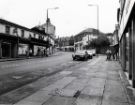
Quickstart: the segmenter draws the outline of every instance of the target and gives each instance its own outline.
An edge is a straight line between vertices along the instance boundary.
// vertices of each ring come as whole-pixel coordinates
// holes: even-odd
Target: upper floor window
[[[14,28],[13,30],[13,34],[15,35],[19,35],[18,34],[17,28]]]
[[[21,30],[21,36],[23,39],[24,35],[24,30]]]
[[[33,37],[36,38],[36,34],[35,33]]]
[[[5,32],[6,34],[10,34],[10,26],[6,26]]]
[[[44,36],[42,36],[42,40],[44,40]]]
[[[42,40],[42,36],[40,35],[37,37],[41,40]]]
[[[32,35],[30,33],[29,36],[30,40],[32,37]]]

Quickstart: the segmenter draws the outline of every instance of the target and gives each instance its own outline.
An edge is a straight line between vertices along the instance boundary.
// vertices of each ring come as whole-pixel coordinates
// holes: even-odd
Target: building
[[[135,88],[135,11],[134,13],[135,9],[135,0],[119,0],[120,6],[119,10],[118,8],[117,18],[119,25],[119,29],[118,33],[119,37],[120,55],[120,61],[124,72],[128,75],[128,79],[131,80],[133,88]]]
[[[72,36],[70,37],[63,37],[57,38],[57,42],[56,40],[57,44],[57,49],[64,51],[74,51],[74,37]]]
[[[112,44],[113,46],[114,40],[114,33],[107,33],[106,35],[109,40],[111,46]]]
[[[49,44],[47,38],[49,37],[45,34],[46,33],[41,31],[39,32],[35,31],[25,27],[8,21],[3,19],[0,19],[0,58],[13,58],[25,56],[36,56],[43,55],[44,52],[43,51],[48,45]]]
[[[115,26],[115,29],[113,33],[113,45],[119,44],[119,43],[118,30],[119,28],[117,23]]]
[[[102,34],[98,32],[98,30],[92,28],[88,28],[86,29],[74,36],[74,39],[75,43],[74,41],[75,50],[81,50],[86,48],[86,47],[92,40],[97,38],[99,33],[100,34]]]
[[[40,25],[33,27],[39,30],[43,31],[47,34],[49,42],[50,42],[49,51],[50,55],[51,54],[55,51],[55,42],[56,38],[55,31],[56,30],[55,26],[51,23],[50,18],[47,18],[46,21],[47,22],[41,25]]]

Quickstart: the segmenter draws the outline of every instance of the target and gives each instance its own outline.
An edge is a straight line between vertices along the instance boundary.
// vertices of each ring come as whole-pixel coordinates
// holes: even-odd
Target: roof
[[[92,34],[97,35],[98,32],[100,32],[96,29],[92,28],[88,28],[82,31],[76,35],[74,36],[76,36],[87,33],[90,34],[88,33]],[[100,34],[103,34],[101,31]]]
[[[42,31],[37,29],[38,28],[34,27],[31,29],[28,28],[17,24],[3,19],[0,19],[0,23],[3,24],[8,25],[19,28],[32,32],[39,34],[44,34],[45,36],[45,32]]]
[[[0,23],[12,26],[17,27],[28,31],[32,31],[30,29],[25,27],[12,22],[2,19],[0,19]]]
[[[41,34],[45,34],[45,31],[43,30],[39,30],[39,28],[38,27],[34,27],[30,29],[34,31],[35,31]]]

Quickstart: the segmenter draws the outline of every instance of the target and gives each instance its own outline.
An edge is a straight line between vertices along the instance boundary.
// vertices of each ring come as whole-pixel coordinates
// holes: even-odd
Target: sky
[[[60,9],[49,9],[48,12],[51,23],[56,26],[56,36],[59,37],[75,35],[83,30],[87,28],[93,28],[97,29],[97,6],[88,6],[88,4],[98,5],[99,9],[99,29],[101,32],[108,33],[113,32],[115,28],[115,24],[117,23],[117,9],[119,6],[119,0],[0,0],[0,18],[7,20],[26,27],[31,28],[37,25],[42,24],[46,22],[47,13],[47,8],[52,8],[57,7]]]

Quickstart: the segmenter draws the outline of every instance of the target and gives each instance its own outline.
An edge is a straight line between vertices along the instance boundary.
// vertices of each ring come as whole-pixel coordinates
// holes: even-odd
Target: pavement
[[[135,105],[135,97],[133,93],[131,98],[129,95],[134,92],[134,89],[131,89],[130,94],[129,94],[127,89],[130,89],[130,85],[128,83],[124,74],[121,69],[121,67],[118,61],[106,61],[106,57],[104,56],[99,56],[90,60],[85,62],[87,63],[83,63],[83,66],[80,64],[76,66],[73,68],[66,69],[65,71],[61,71],[60,74],[66,75],[64,77],[49,85],[44,87],[33,94],[25,98],[14,104],[12,105]]]

